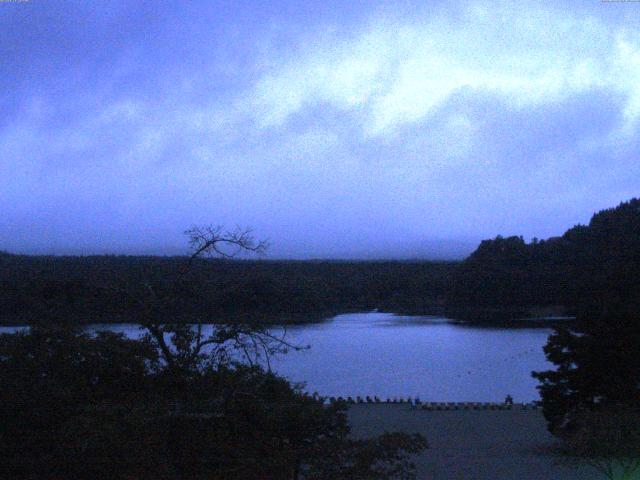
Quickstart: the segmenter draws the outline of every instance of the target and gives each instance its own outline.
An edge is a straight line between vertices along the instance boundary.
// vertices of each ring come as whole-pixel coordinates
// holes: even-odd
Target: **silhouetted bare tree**
[[[145,282],[143,291],[136,294],[125,292],[138,305],[139,323],[147,331],[146,339],[158,348],[162,359],[170,369],[187,370],[197,369],[206,360],[208,364],[222,365],[242,360],[251,365],[259,364],[262,360],[270,371],[270,357],[275,354],[305,348],[287,341],[285,328],[280,335],[274,334],[265,326],[255,322],[238,322],[217,324],[205,329],[203,325],[208,319],[199,319],[195,324],[175,323],[167,322],[162,310],[175,301],[174,293],[176,289],[170,288],[157,289],[150,282]],[[194,280],[189,277],[194,262],[204,257],[224,258],[229,259],[245,253],[264,255],[268,245],[265,240],[258,241],[253,237],[251,229],[238,228],[228,231],[219,226],[194,227],[186,231],[191,251],[180,278],[175,282],[189,282]]]

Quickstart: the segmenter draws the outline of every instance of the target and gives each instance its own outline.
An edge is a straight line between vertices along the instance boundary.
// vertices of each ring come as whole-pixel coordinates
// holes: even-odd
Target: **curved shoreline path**
[[[555,452],[557,443],[552,435],[547,432],[545,421],[540,410],[524,410],[517,408],[510,410],[445,410],[431,411],[411,408],[409,404],[357,404],[349,407],[348,414],[353,436],[366,437],[380,434],[386,431],[401,431],[409,433],[421,433],[427,440],[429,448],[413,459],[417,468],[417,479],[424,480],[599,480],[603,477],[594,469],[588,466],[571,464]]]

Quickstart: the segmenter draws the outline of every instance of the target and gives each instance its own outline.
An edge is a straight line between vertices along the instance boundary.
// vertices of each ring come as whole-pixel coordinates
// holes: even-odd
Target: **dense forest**
[[[560,237],[526,243],[522,237],[504,237],[483,241],[475,252],[457,267],[449,285],[446,302],[448,316],[487,321],[495,318],[517,318],[550,307],[557,313],[576,315],[582,310],[593,314],[621,300],[635,308],[640,294],[640,282],[637,273],[640,267],[640,199],[633,199],[616,207],[595,213],[587,226],[579,225],[568,230]]]
[[[0,322],[6,324],[23,324],[36,317],[55,316],[81,323],[112,322],[126,322],[131,319],[132,306],[129,293],[142,292],[146,283],[174,300],[163,307],[167,321],[222,321],[259,320],[269,322],[308,322],[343,312],[374,310],[421,314],[442,313],[447,280],[455,267],[455,263],[439,262],[329,262],[199,259],[190,266],[188,275],[183,274],[189,260],[185,257],[94,256],[82,257],[31,256],[0,254]]]
[[[278,323],[315,321],[338,313],[374,310],[412,314],[445,314],[451,318],[479,322],[501,321],[548,315],[577,315],[579,308],[592,312],[613,304],[619,298],[630,305],[630,298],[638,299],[640,290],[637,273],[640,266],[640,200],[634,199],[595,214],[588,225],[576,225],[560,237],[527,242],[521,237],[499,237],[484,241],[464,262],[365,262],[198,259],[189,267],[189,276],[184,273],[189,260],[185,257],[97,256],[78,257],[14,255],[0,252],[0,324],[26,324],[34,318],[65,319],[75,323],[126,322],[132,318],[132,297],[150,285],[172,301],[162,307],[168,321],[188,322],[261,321]]]
[[[540,381],[539,390],[542,398],[544,414],[550,431],[568,440],[575,453],[605,460],[602,471],[611,473],[611,459],[623,466],[627,475],[619,478],[636,478],[632,471],[640,468],[640,310],[640,200],[634,199],[611,209],[602,211],[593,216],[588,226],[577,226],[550,244],[527,246],[530,251],[536,250],[538,270],[555,269],[559,298],[574,310],[576,318],[571,328],[558,327],[549,338],[544,350],[547,358],[556,368],[532,374]],[[532,282],[527,288],[537,288]]]

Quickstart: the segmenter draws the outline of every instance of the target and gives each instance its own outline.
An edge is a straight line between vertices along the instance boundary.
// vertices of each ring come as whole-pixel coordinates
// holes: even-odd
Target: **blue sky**
[[[271,239],[270,257],[395,257],[445,255],[466,250],[478,240],[500,234],[544,237],[561,234],[567,227],[588,221],[593,212],[638,195],[640,174],[638,130],[640,111],[640,4],[595,1],[555,2],[441,2],[243,1],[136,2],[32,0],[0,4],[0,250],[35,253],[180,253],[186,246],[182,232],[193,224],[251,225],[258,237]]]

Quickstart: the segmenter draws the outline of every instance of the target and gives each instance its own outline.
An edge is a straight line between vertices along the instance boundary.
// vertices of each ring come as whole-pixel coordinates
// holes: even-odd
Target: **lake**
[[[306,381],[308,392],[316,391],[323,395],[341,396],[418,397],[426,401],[502,401],[506,394],[511,394],[517,402],[538,400],[537,381],[530,376],[531,370],[546,370],[553,366],[546,361],[542,348],[552,330],[547,328],[525,328],[513,329],[473,327],[452,323],[443,318],[400,316],[378,313],[340,315],[324,323],[287,328],[287,337],[295,343],[312,346],[308,351],[293,352],[273,362],[275,370],[294,381]]]
[[[292,326],[287,327],[287,340],[300,345],[311,345],[310,349],[281,356],[272,361],[273,369],[295,382],[306,382],[306,390],[329,396],[377,396],[382,399],[397,397],[418,396],[422,401],[477,402],[501,401],[510,393],[518,403],[540,399],[536,389],[537,381],[530,376],[531,370],[546,370],[553,366],[546,361],[542,348],[551,332],[549,328],[519,328],[515,329],[475,327],[453,323],[441,317],[402,316],[382,313],[342,314],[321,323]],[[140,331],[137,325],[93,325],[91,329],[106,329],[123,332],[132,337],[138,336]],[[7,326],[0,331],[11,330]]]

